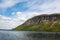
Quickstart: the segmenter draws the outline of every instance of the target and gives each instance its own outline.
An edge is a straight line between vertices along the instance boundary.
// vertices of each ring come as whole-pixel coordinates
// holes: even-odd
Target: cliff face
[[[39,15],[32,18],[28,20],[23,24],[13,29],[14,30],[32,30],[45,31],[60,31],[60,14],[52,14],[50,15]]]
[[[50,15],[42,15],[36,16],[28,20],[27,20],[25,24],[29,25],[36,24],[41,24],[39,23],[43,22],[47,21],[45,22],[50,21],[60,21],[60,14],[54,14]]]

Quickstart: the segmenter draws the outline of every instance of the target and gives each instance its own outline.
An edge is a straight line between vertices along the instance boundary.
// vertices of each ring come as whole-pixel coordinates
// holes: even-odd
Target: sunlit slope
[[[60,14],[55,13],[57,14],[45,15],[39,15],[32,18],[28,20],[23,24],[13,29],[14,30],[30,30],[34,31],[32,30],[37,31],[60,31]]]

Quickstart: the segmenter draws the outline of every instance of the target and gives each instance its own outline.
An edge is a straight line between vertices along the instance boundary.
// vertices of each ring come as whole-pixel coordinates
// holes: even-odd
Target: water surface
[[[33,31],[0,31],[0,40],[60,40],[60,32],[45,32]]]

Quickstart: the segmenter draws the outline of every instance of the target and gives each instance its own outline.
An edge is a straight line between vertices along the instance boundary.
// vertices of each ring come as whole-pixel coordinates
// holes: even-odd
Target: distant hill
[[[28,20],[23,24],[13,29],[14,30],[27,30],[31,31],[29,30],[34,31],[32,30],[37,31],[60,31],[60,13],[54,13],[56,14],[51,14],[49,15],[45,14],[36,16]]]

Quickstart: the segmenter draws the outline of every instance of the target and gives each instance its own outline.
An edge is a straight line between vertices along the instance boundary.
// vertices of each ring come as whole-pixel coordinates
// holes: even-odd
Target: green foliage
[[[49,21],[45,21],[47,22],[43,22],[39,24],[27,25],[22,25],[15,28],[12,30],[22,30],[35,31],[60,31],[60,21],[56,21],[58,22],[54,21],[54,22]],[[53,23],[56,22],[55,24]],[[52,26],[52,24],[53,24],[53,25]]]

